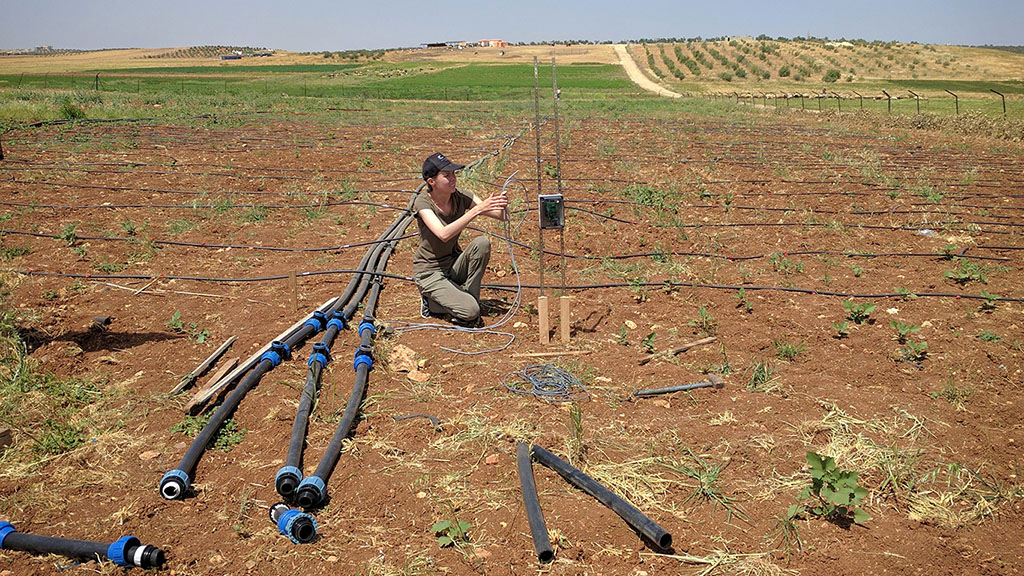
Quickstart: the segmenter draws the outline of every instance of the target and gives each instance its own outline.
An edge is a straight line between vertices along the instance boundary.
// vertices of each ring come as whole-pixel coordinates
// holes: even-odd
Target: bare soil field
[[[23,413],[8,415],[15,439],[0,468],[0,516],[23,532],[104,541],[129,533],[166,551],[168,575],[273,574],[1019,574],[1024,566],[1024,494],[1021,421],[1024,152],[1018,144],[924,132],[873,131],[794,115],[756,114],[741,118],[688,114],[563,118],[562,183],[567,200],[563,271],[558,232],[544,232],[547,294],[572,296],[571,342],[560,344],[558,315],[552,314],[552,344],[538,344],[537,166],[533,131],[485,107],[444,103],[411,111],[382,109],[212,118],[174,124],[78,122],[17,130],[6,135],[0,179],[4,281],[31,362],[63,379],[79,378],[86,397],[69,421],[84,441],[70,451],[42,457],[35,445],[45,430],[36,391],[27,392]],[[439,149],[462,163],[496,154],[459,185],[484,196],[517,171],[510,246],[497,222],[479,222],[494,248],[484,293],[490,326],[513,306],[517,271],[527,289],[505,330],[516,337],[503,351],[465,355],[503,346],[507,336],[407,328],[419,318],[419,296],[409,280],[415,239],[404,239],[392,257],[376,313],[381,328],[360,418],[328,483],[329,502],[314,511],[320,534],[311,544],[291,544],[267,519],[307,368],[311,341],[262,379],[232,416],[245,437],[228,451],[208,449],[194,473],[194,488],[183,501],[164,501],[156,486],[186,451],[190,438],[173,430],[191,393],[169,395],[174,385],[230,335],[239,337],[228,355],[246,358],[308,312],[342,291],[367,247],[409,202],[423,157]],[[537,564],[514,466],[516,441],[538,444],[566,458],[628,500],[674,536],[671,551],[655,549],[601,504],[535,463],[538,492],[556,554],[550,566]],[[830,455],[867,489],[864,523],[829,521],[808,511],[786,515],[809,483],[807,451]],[[306,472],[320,459],[352,387],[351,356],[360,339],[351,328],[336,340],[307,438]],[[537,361],[551,362],[580,379],[590,395],[570,406],[512,393],[503,383],[507,375]],[[110,565],[0,550],[0,575],[123,573]],[[635,390],[701,381],[713,374],[725,385],[651,398],[632,398]],[[452,518],[469,523],[468,540],[442,549],[432,525]],[[542,192],[558,189],[550,122],[543,127]],[[403,347],[412,350],[417,369],[402,372],[392,359]],[[463,119],[440,136],[421,127],[452,116]],[[711,335],[717,341],[676,355],[670,349]],[[856,320],[843,302],[875,308]],[[439,430],[422,418],[395,420],[413,413],[440,418]]]

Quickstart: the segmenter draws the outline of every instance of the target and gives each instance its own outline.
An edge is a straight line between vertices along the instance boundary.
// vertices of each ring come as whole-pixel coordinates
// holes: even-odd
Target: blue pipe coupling
[[[161,480],[159,488],[161,494],[164,498],[169,500],[184,499],[186,493],[190,484],[190,478],[187,473],[179,469],[175,469],[166,473]]]
[[[360,323],[358,331],[361,338],[365,329],[370,331],[370,336],[373,337],[376,332],[376,328],[372,322],[364,321]]]
[[[266,360],[270,360],[273,367],[277,367],[282,361],[290,359],[291,353],[289,346],[285,343],[281,341],[273,341],[270,346],[270,350],[266,351],[260,358],[260,361]]]
[[[317,476],[310,476],[301,481],[296,492],[297,496],[296,498],[298,505],[305,509],[309,509],[320,505],[326,496],[325,481]]]
[[[291,498],[294,494],[303,479],[303,475],[301,470],[294,466],[283,466],[277,473],[275,477],[275,488],[280,495],[285,498]]]
[[[323,329],[327,322],[327,318],[324,312],[317,310],[312,313],[312,317],[306,320],[304,325],[313,328],[314,333],[316,333]]]
[[[330,359],[330,350],[326,343],[321,342],[313,344],[311,353],[307,364],[312,367],[314,363],[319,363],[321,368],[321,369],[326,366]]]
[[[309,514],[289,508],[286,503],[277,503],[270,508],[270,519],[277,527],[280,533],[288,537],[294,544],[301,544],[311,542],[317,535],[318,526],[314,518]]]
[[[342,311],[338,311],[333,313],[330,320],[328,321],[326,325],[328,328],[335,327],[336,332],[340,332],[346,328],[346,319]]]

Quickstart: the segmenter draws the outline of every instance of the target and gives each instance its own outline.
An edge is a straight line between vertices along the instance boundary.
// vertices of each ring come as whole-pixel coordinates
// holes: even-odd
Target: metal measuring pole
[[[539,227],[538,232],[539,260],[539,278],[540,294],[537,301],[539,340],[542,345],[550,342],[548,306],[547,298],[544,293],[544,274],[545,260],[543,236],[543,229]],[[539,200],[542,189],[541,156],[540,120],[539,105],[539,83],[538,60],[535,55],[534,60],[534,92],[535,118],[536,164],[537,192]],[[538,211],[540,208],[538,199]]]
[[[560,298],[560,327],[561,339],[563,343],[569,343],[571,326],[570,319],[570,298],[565,293],[567,275],[564,238],[564,220],[559,230],[560,238],[560,243],[562,294]],[[558,194],[563,196],[563,205],[564,201],[561,173],[560,150],[560,134],[558,110],[558,102],[560,94],[557,84],[556,62],[554,57],[552,58],[553,101],[556,159],[556,177]]]

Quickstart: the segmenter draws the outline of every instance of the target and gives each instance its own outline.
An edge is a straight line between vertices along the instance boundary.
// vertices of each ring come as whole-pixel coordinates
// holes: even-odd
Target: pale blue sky
[[[215,44],[249,46],[298,51],[314,51],[406,47],[434,41],[499,38],[514,42],[565,40],[619,41],[640,38],[750,35],[804,36],[945,44],[1024,45],[1024,0],[890,0],[773,2],[769,0],[590,0],[478,2],[397,0],[393,1],[263,0],[227,1],[205,0],[0,0],[0,49],[49,45],[59,48],[156,48]]]

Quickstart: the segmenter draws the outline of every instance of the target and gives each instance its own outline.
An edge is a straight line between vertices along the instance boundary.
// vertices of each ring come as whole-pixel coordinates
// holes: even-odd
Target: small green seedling
[[[654,341],[656,336],[656,332],[651,332],[645,337],[643,339],[640,344],[642,351],[647,354],[653,354],[655,349],[654,346]]]
[[[987,268],[976,263],[963,258],[956,258],[955,261],[959,264],[957,268],[947,271],[944,276],[959,284],[967,284],[968,282],[975,281],[987,284]]]
[[[453,519],[440,521],[436,523],[432,526],[432,530],[437,537],[439,546],[443,548],[460,543],[468,542],[468,531],[471,527],[470,522]]]
[[[841,339],[846,337],[850,335],[849,327],[849,323],[846,321],[838,323],[833,323],[832,325],[833,329],[835,329],[837,333],[835,336],[836,338]]]
[[[752,303],[747,300],[746,296],[746,292],[744,288],[740,288],[737,294],[733,296],[740,302],[737,305],[737,307],[742,307],[748,313],[752,313],[753,309]]]
[[[622,325],[618,331],[616,337],[616,343],[623,346],[629,346],[628,335],[628,330],[626,326]]]
[[[903,348],[900,349],[901,359],[906,361],[917,362],[921,362],[926,358],[928,345],[927,342],[915,342],[911,340],[906,340]]]
[[[811,475],[811,484],[800,493],[800,498],[817,500],[806,511],[812,514],[830,521],[847,522],[862,524],[872,517],[859,506],[869,492],[857,483],[859,473],[840,469],[833,458],[822,456],[809,450],[806,455]]]
[[[901,300],[905,301],[911,298],[917,298],[918,296],[910,291],[909,289],[901,287],[895,287],[894,291]]]
[[[909,335],[920,331],[921,327],[916,325],[908,324],[901,321],[891,321],[890,326],[898,333],[893,339],[901,344],[905,344]]]
[[[978,338],[986,342],[999,342],[1002,338],[997,334],[987,330],[983,330],[978,334]]]
[[[955,244],[947,244],[939,253],[942,259],[949,260],[953,260],[956,255],[956,253],[959,249],[959,246]]]
[[[997,309],[997,301],[1001,300],[1002,296],[995,294],[991,294],[981,289],[980,294],[984,299],[983,304],[980,306],[980,310],[985,311],[991,311]]]
[[[855,304],[852,300],[844,300],[842,303],[843,308],[847,311],[847,318],[857,324],[860,325],[867,323],[870,315],[874,311],[876,307],[874,303]]]
[[[717,324],[714,318],[707,310],[706,306],[701,306],[698,310],[698,320],[690,321],[688,324],[697,328],[706,335],[713,335]]]

